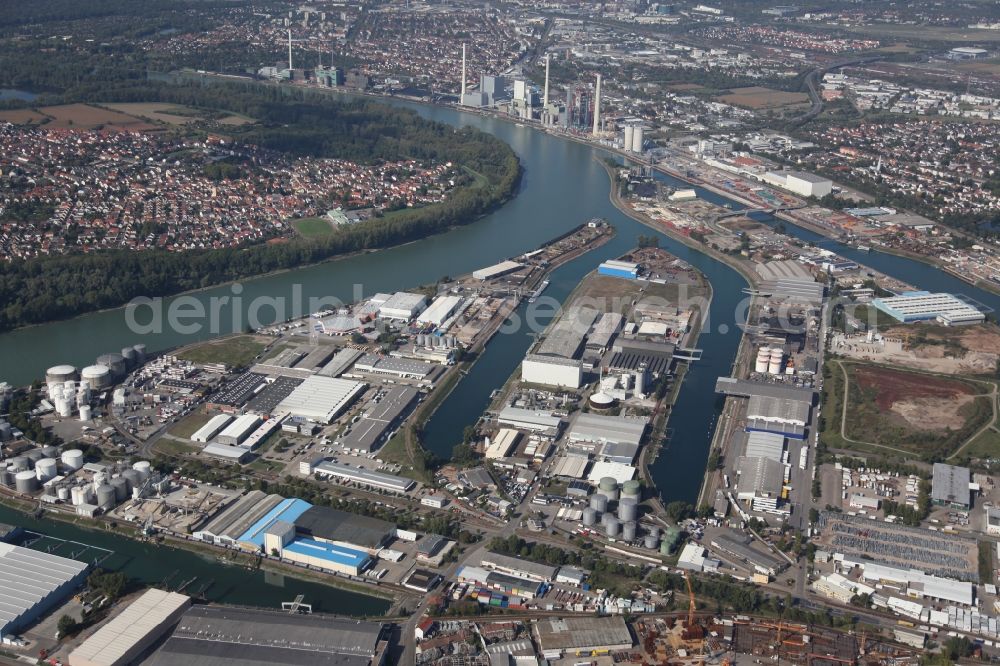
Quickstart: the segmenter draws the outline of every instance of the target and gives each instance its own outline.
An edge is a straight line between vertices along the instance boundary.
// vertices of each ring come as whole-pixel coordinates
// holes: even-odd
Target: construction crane
[[[689,599],[689,604],[688,621],[687,625],[689,629],[694,626],[694,616],[696,608],[695,598],[692,586],[688,572],[684,570],[683,576],[686,583]]]

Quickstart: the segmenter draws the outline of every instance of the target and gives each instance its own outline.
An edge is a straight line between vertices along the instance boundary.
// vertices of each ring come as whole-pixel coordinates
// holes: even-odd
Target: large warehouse
[[[552,356],[527,355],[522,363],[522,380],[525,382],[549,386],[565,387],[575,389],[581,386],[583,377],[582,364],[579,360],[575,360]]]
[[[537,621],[535,631],[545,659],[558,659],[565,655],[591,656],[595,654],[605,654],[613,651],[626,650],[633,646],[633,638],[623,617],[618,615],[607,617],[585,617],[579,616],[560,618],[545,618]]]
[[[421,294],[405,292],[396,292],[379,307],[378,313],[380,318],[401,321],[409,321],[422,312],[426,306],[426,298]]]
[[[346,449],[365,454],[371,453],[379,448],[385,440],[385,436],[401,419],[417,400],[418,392],[415,388],[402,386],[388,389],[377,402],[372,402],[360,421],[350,426],[349,430],[340,437],[339,442]]]
[[[520,429],[534,431],[552,431],[557,434],[563,423],[561,418],[550,413],[509,406],[502,409],[498,416],[498,424]]]
[[[962,300],[948,293],[932,293],[925,291],[904,292],[899,296],[872,299],[872,305],[901,322],[906,323],[934,320],[944,325],[961,325],[982,323],[985,319],[984,313]]]
[[[418,318],[418,323],[429,324],[438,328],[446,321],[454,315],[456,311],[463,301],[463,297],[452,295],[447,295],[436,298],[431,304]]]
[[[795,439],[804,439],[806,426],[809,420],[810,403],[798,400],[760,395],[751,395],[747,407],[747,424],[746,428],[748,432],[758,431],[774,433]]]
[[[590,413],[582,413],[575,420],[569,430],[569,440],[576,442],[587,442],[625,444],[639,445],[646,428],[647,420],[641,417],[631,417],[609,416]]]
[[[286,412],[292,415],[313,420],[319,423],[327,424],[331,422],[351,404],[366,389],[364,383],[343,379],[320,376],[311,376],[294,389],[291,394],[278,405],[276,412]]]
[[[936,504],[957,507],[955,508],[969,509],[971,505],[970,474],[969,468],[954,466],[943,463],[934,463],[933,468],[931,500]]]
[[[0,631],[0,635],[15,634],[51,610],[70,596],[71,592],[82,583],[88,568],[87,564],[74,560],[36,551],[31,549],[0,542]]]
[[[147,663],[151,666],[332,666],[380,666],[384,663],[388,644],[384,625],[317,614],[294,614],[270,610],[198,605],[187,610],[171,636]]]
[[[268,527],[264,535],[264,549],[266,553],[279,556],[283,559],[310,567],[352,576],[360,576],[372,561],[372,557],[365,551],[297,535],[296,526],[290,523],[279,521]]]
[[[308,472],[310,474],[314,473],[327,478],[331,478],[340,483],[352,483],[365,487],[389,491],[401,494],[406,493],[414,487],[415,483],[412,479],[352,466],[341,463],[324,460],[312,465]]]
[[[191,604],[188,596],[151,588],[86,640],[69,654],[69,666],[124,666],[133,662],[162,637],[176,623]]]
[[[294,499],[287,499],[275,494],[268,494],[258,490],[253,490],[238,498],[192,534],[195,539],[230,547],[240,546],[252,550],[259,551],[263,542],[262,531],[268,524],[277,520],[292,520],[311,506],[302,500]]]

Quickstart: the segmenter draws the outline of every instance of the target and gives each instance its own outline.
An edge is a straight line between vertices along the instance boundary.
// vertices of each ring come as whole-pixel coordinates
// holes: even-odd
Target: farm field
[[[85,104],[71,104],[57,106],[41,107],[37,110],[50,119],[43,125],[47,128],[80,129],[89,129],[102,128],[135,131],[149,131],[157,128],[147,121],[110,109],[106,109]]]
[[[719,96],[718,101],[737,106],[741,106],[759,110],[780,109],[810,104],[809,96],[805,93],[783,91],[762,87],[752,87],[732,89],[729,94]]]
[[[173,125],[184,125],[200,119],[201,115],[197,110],[182,106],[168,103],[110,103],[102,106],[133,116]]]
[[[828,426],[838,430],[843,425],[842,437],[848,442],[866,443],[927,458],[947,456],[956,450],[993,418],[992,384],[976,382],[861,363],[842,362],[833,367],[834,373],[841,372],[841,365],[848,375],[846,389],[838,382],[832,386],[832,390],[846,390],[847,419],[843,419],[842,414],[824,414]],[[842,406],[840,399],[829,404]]]
[[[109,129],[125,131],[161,131],[167,126],[181,126],[189,124],[210,121],[223,125],[234,127],[254,123],[252,119],[238,115],[204,111],[181,105],[166,103],[114,103],[97,106],[79,103],[75,104],[41,107],[34,109],[23,109],[0,111],[0,120],[20,125],[34,125],[50,129]]]
[[[8,122],[17,125],[38,125],[48,121],[47,117],[36,111],[29,109],[18,109],[12,110],[0,111],[0,122]]]

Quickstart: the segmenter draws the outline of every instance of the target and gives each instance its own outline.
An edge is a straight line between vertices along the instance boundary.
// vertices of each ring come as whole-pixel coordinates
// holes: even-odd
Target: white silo
[[[645,362],[641,362],[635,374],[635,394],[640,397],[645,397],[647,390],[647,367]]]
[[[57,490],[57,499],[64,502],[70,500],[70,490],[65,486],[60,486]]]
[[[777,347],[773,347],[771,351],[769,359],[768,372],[771,374],[780,374],[782,369],[783,351]]]
[[[61,458],[63,465],[72,470],[78,470],[82,468],[84,463],[84,455],[82,451],[78,449],[70,449],[62,453]]]
[[[629,149],[635,153],[642,153],[644,144],[644,130],[641,125],[637,125],[634,127],[632,141]]]
[[[111,371],[109,367],[104,365],[92,365],[84,368],[81,373],[82,379],[88,383],[92,390],[99,390],[109,387],[112,382]]]
[[[17,492],[27,494],[37,490],[38,482],[35,472],[30,470],[18,472],[15,476],[15,488]]]
[[[80,421],[90,421],[92,417],[92,410],[90,404],[84,404],[79,406],[79,415]]]
[[[58,475],[58,469],[57,460],[50,458],[45,458],[38,461],[35,466],[36,478],[43,483],[52,479]]]
[[[61,417],[69,417],[73,414],[74,403],[73,394],[70,394],[68,398],[65,392],[59,392],[55,400],[55,407],[57,414]]]
[[[133,470],[139,473],[142,482],[144,482],[150,478],[151,474],[151,464],[147,461],[139,461],[133,464]]]
[[[71,501],[72,505],[77,506],[88,503],[91,497],[90,486],[77,486],[72,488],[71,493]]]
[[[760,373],[766,373],[768,369],[770,355],[770,351],[768,347],[761,347],[758,351],[755,363],[755,372]]]
[[[623,150],[630,151],[633,144],[634,133],[635,127],[633,124],[629,123],[624,126]]]
[[[71,365],[64,364],[51,367],[46,372],[46,383],[49,390],[56,385],[61,385],[67,381],[75,379],[77,375],[77,371],[75,367]]]

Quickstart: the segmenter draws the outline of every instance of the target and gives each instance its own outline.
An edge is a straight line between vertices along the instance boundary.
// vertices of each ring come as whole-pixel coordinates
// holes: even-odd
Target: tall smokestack
[[[601,75],[597,73],[594,103],[594,115],[593,134],[596,135],[600,132],[600,115],[601,93]]]
[[[292,55],[292,38],[291,29],[288,32],[288,68],[290,72],[293,68]]]
[[[548,107],[549,101],[549,80],[550,58],[550,54],[547,53],[545,60],[545,81],[543,99],[543,110]]]
[[[462,49],[462,69],[461,94],[459,102],[460,104],[464,104],[464,100],[466,95],[466,79],[467,75],[466,64],[466,44],[463,42]]]

